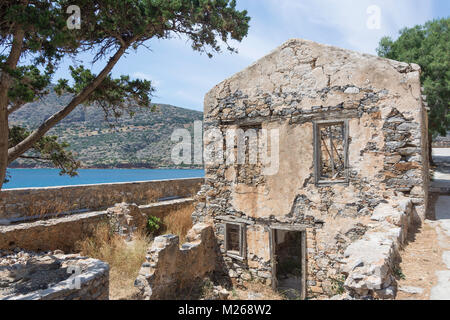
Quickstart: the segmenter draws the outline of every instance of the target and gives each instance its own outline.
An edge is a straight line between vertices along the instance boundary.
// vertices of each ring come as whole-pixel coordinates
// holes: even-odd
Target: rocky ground
[[[417,232],[411,235],[409,242],[402,253],[402,261],[398,272],[399,282],[398,280],[399,291],[396,299],[417,299],[446,300],[450,299],[450,196],[448,191],[450,190],[450,148],[435,148],[433,151],[433,158],[437,166],[434,171],[431,187],[433,191],[430,198],[430,208],[428,216],[422,226],[418,226]]]
[[[201,292],[198,299],[205,300],[287,300],[288,297],[279,292],[274,291],[271,287],[257,281],[248,281],[241,285],[229,285],[225,279],[215,279],[208,277],[203,280],[201,287]],[[192,296],[188,297],[192,299]]]
[[[41,254],[25,251],[16,250],[14,251],[0,251],[0,299],[19,294],[22,295],[38,290],[46,289],[70,277],[66,266],[57,256],[63,252],[56,251],[50,254]]]
[[[22,252],[17,252],[19,253],[8,254],[0,259],[0,297],[6,297],[18,294],[26,294],[30,292],[42,289],[47,289],[52,283],[56,283],[66,279],[69,276],[65,270],[61,269],[61,265],[51,258],[45,260],[38,256],[32,253]],[[39,264],[42,268],[36,268]]]
[[[252,282],[246,282],[244,287],[235,288],[232,293],[230,300],[289,300],[290,298],[282,293],[274,291],[272,288],[260,283],[254,281]],[[296,300],[294,297],[292,300]]]
[[[15,298],[51,288],[56,288],[64,281],[68,279],[75,273],[75,277],[86,270],[89,266],[83,261],[87,259],[77,254],[66,255],[60,250],[38,253],[16,249],[13,251],[4,251],[0,250],[0,300]]]

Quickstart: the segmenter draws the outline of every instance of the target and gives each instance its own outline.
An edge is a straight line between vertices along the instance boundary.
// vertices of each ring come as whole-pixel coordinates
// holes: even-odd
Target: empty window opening
[[[258,160],[258,137],[261,133],[262,127],[260,123],[259,125],[249,126],[242,126],[237,129],[236,134],[237,136],[236,153],[237,165],[256,165]]]
[[[248,185],[256,185],[261,182],[261,159],[260,159],[258,142],[261,137],[261,132],[262,128],[261,123],[257,125],[249,126],[240,126],[236,132],[236,143],[234,151],[235,159],[236,178],[235,179],[236,183],[240,183]]]
[[[229,223],[225,223],[225,249],[228,255],[240,258],[244,258],[244,242],[245,238],[244,233],[244,226],[241,224]]]
[[[306,290],[305,285],[305,281],[306,277],[305,272],[305,256],[305,237],[303,231],[296,231],[273,229],[272,232],[273,267],[273,277],[275,289],[281,293],[287,298],[296,300],[300,299],[304,299]]]
[[[325,182],[347,182],[347,165],[346,165],[348,156],[347,147],[347,121],[341,121],[343,122],[321,123],[315,124],[315,159],[316,183]]]

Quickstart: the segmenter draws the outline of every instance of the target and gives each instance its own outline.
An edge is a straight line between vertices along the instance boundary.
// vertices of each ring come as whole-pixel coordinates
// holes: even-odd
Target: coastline
[[[119,183],[125,183],[139,181],[171,180],[175,179],[194,178],[200,178],[204,176],[204,169],[172,168],[158,168],[154,169],[140,168],[81,168],[77,171],[78,175],[72,177],[67,175],[61,175],[59,168],[8,168],[8,182],[4,184],[4,189],[29,188],[36,188],[62,186],[89,185]]]

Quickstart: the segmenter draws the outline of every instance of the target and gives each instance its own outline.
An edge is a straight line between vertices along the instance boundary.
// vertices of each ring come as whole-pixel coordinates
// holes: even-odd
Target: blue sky
[[[128,74],[133,77],[152,80],[157,90],[152,102],[169,104],[202,111],[203,107],[203,97],[214,85],[234,74],[265,55],[290,38],[302,38],[366,53],[374,54],[380,38],[385,35],[396,37],[399,29],[423,23],[434,18],[448,17],[450,13],[450,0],[237,0],[239,9],[246,9],[252,19],[248,36],[240,43],[232,43],[239,50],[239,54],[231,54],[225,51],[215,55],[212,59],[193,51],[185,39],[155,40],[148,43],[151,50],[141,48],[137,52],[132,51],[116,65],[112,75]],[[372,11],[368,13],[368,8],[375,5],[379,8],[380,18],[379,29],[367,28],[367,20],[374,16]],[[82,57],[82,63],[97,72],[104,65],[105,61],[101,61],[92,66],[88,55]],[[55,78],[68,77],[67,68],[73,61],[64,61]]]

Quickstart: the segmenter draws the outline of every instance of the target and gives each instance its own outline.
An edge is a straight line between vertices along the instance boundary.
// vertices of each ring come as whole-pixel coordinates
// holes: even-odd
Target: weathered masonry
[[[360,296],[367,295],[389,296],[394,287],[392,277],[393,251],[403,241],[410,219],[423,219],[427,205],[428,169],[426,111],[421,93],[420,67],[298,39],[287,42],[249,67],[214,87],[205,97],[204,130],[218,129],[224,138],[230,129],[254,130],[258,133],[256,138],[246,134],[246,146],[261,142],[264,129],[279,132],[278,169],[274,174],[264,174],[260,155],[255,163],[206,163],[205,183],[199,194],[199,202],[193,215],[195,221],[213,223],[222,255],[217,263],[236,282],[257,278],[278,289],[290,289],[301,297],[336,294],[336,287],[345,284],[347,290]],[[360,261],[348,270],[354,253],[372,247],[376,248],[369,255],[381,268],[378,282],[363,281],[350,273],[357,269],[370,278],[365,261]],[[205,137],[205,149],[213,142]],[[251,157],[247,148],[245,155],[247,160]]]
[[[119,203],[126,202],[133,207],[138,207],[141,212],[147,216],[155,216],[161,219],[168,215],[185,210],[194,210],[194,200],[192,196],[196,194],[204,180],[201,177],[191,179],[183,179],[137,182],[39,188],[13,189],[0,191],[0,250],[11,250],[18,248],[35,251],[60,250],[67,252],[73,251],[76,242],[92,234],[93,230],[108,217],[108,209]]]
[[[0,194],[0,225],[24,222],[34,219],[58,214],[96,211],[105,209],[117,203],[125,202],[143,205],[173,199],[188,198],[196,194],[203,182],[203,178],[191,178],[189,179],[180,179],[122,183],[116,183],[89,185],[54,187],[9,189],[2,190]],[[155,208],[146,207],[146,210],[161,217],[161,213]]]

